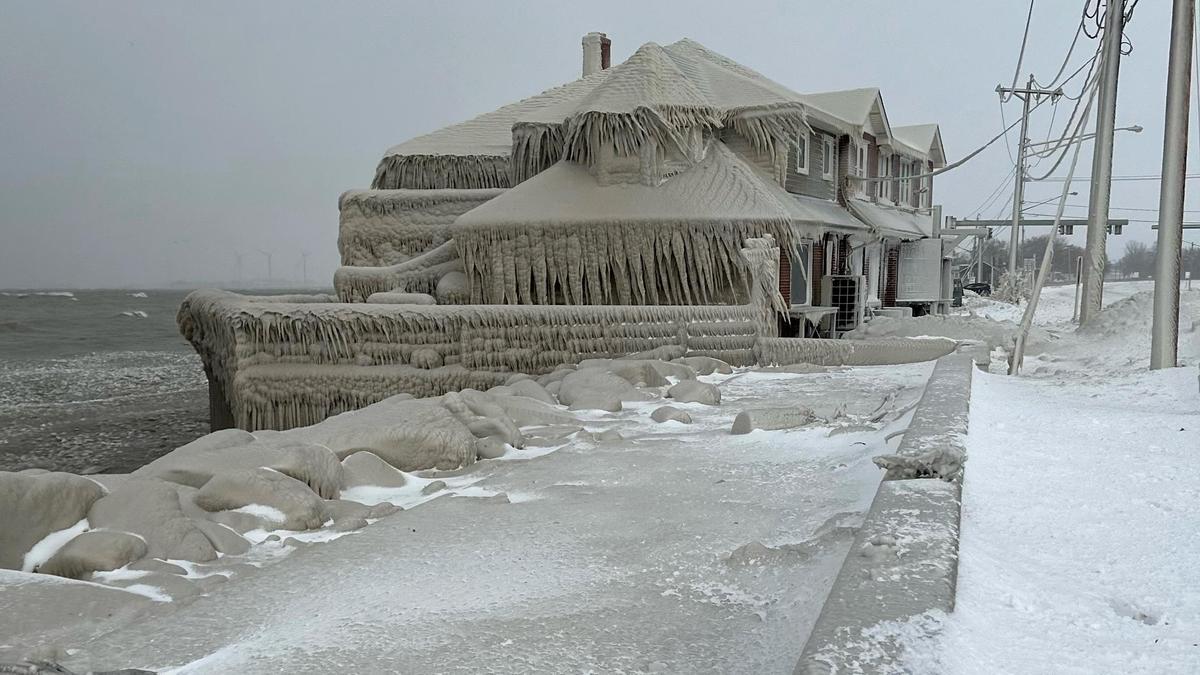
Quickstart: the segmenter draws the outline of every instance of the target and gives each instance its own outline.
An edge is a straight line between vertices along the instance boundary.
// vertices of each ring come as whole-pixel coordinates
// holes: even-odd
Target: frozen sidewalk
[[[957,596],[953,613],[935,611],[862,629],[862,640],[876,644],[902,643],[906,648],[894,672],[956,675],[993,674],[1200,673],[1200,451],[1200,291],[1184,291],[1181,305],[1179,369],[1148,371],[1150,284],[1143,282],[1119,282],[1106,285],[1107,306],[1094,323],[1079,331],[1070,321],[1073,287],[1048,288],[1036,316],[1040,343],[1018,377],[978,371],[973,379],[960,529]],[[958,321],[985,333],[1011,331],[1021,308],[971,297]],[[934,334],[935,322],[901,328]],[[1004,370],[1003,353],[993,352],[992,371]]]
[[[914,664],[916,671],[956,673],[1200,673],[1200,446],[1200,398],[1195,367],[1131,375],[1096,385],[977,374],[972,401],[968,448],[970,455],[964,488],[957,607],[943,629],[939,648],[928,654],[932,662]]]

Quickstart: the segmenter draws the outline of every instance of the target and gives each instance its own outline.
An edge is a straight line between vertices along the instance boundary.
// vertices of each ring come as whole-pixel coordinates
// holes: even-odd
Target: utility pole
[[[1018,249],[1021,238],[1020,227],[1024,188],[1026,177],[1026,153],[1028,129],[1031,102],[1044,96],[1055,98],[1063,94],[1061,87],[1054,90],[1034,89],[1035,80],[1031,73],[1026,88],[1009,88],[997,85],[996,92],[1002,95],[1011,94],[1023,100],[1023,108],[1020,135],[1018,141],[1017,170],[1016,169],[1008,263],[1008,273],[1016,274],[1018,259]]]
[[[975,253],[976,263],[975,282],[978,283],[982,282],[983,249],[984,236],[978,234],[975,239]]]
[[[1101,308],[1106,259],[1107,227],[1110,202],[1117,88],[1123,35],[1125,0],[1108,0],[1105,14],[1103,43],[1100,56],[1102,69],[1098,103],[1099,107],[1096,128],[1096,139],[1093,151],[1093,165],[1088,215],[1089,219],[1083,273],[1080,325],[1085,325]]]
[[[1169,52],[1163,157],[1156,260],[1155,267],[1151,359],[1150,368],[1155,369],[1177,366],[1180,260],[1182,249],[1183,214],[1188,136],[1189,105],[1195,0],[1174,0]]]

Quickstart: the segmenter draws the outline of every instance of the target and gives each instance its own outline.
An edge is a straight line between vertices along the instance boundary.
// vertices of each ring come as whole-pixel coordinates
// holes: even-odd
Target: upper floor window
[[[801,131],[798,135],[796,144],[797,150],[796,167],[796,171],[801,174],[807,175],[809,172],[809,131]]]
[[[922,197],[921,187],[923,183],[923,179],[915,177],[923,173],[921,169],[921,163],[918,161],[912,161],[910,168],[910,196],[909,205],[915,207],[920,206]]]
[[[835,148],[833,139],[826,136],[823,140],[823,148],[822,159],[823,163],[822,170],[823,178],[829,180],[833,179],[836,159]]]
[[[911,203],[912,190],[912,186],[910,178],[911,174],[911,163],[906,159],[901,159],[900,163],[899,188],[900,192],[898,198],[898,204],[907,205]]]
[[[880,151],[878,159],[878,178],[888,178],[891,174],[891,155]],[[891,180],[881,180],[876,183],[877,187],[877,196],[882,199],[891,200]]]
[[[868,147],[864,141],[857,144],[856,163],[854,170],[855,175],[861,179],[866,179],[868,175],[867,163]],[[865,196],[867,192],[867,184],[865,180],[858,180],[854,190],[856,194]]]

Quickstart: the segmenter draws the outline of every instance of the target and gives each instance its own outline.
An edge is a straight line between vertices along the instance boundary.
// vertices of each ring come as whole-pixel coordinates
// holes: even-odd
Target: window
[[[801,174],[806,175],[809,173],[808,167],[809,163],[809,148],[809,135],[808,131],[801,131],[798,135],[796,144],[797,148],[796,171]]]
[[[880,151],[878,159],[878,177],[883,178],[888,178],[891,174],[891,155]],[[882,180],[876,183],[877,187],[877,196],[882,199],[891,201],[891,180]]]
[[[791,262],[791,305],[807,305],[811,304],[810,290],[811,286],[810,272],[811,268],[811,242],[803,242],[796,247],[798,255],[794,256]]]
[[[857,143],[857,160],[854,172],[856,176],[862,179],[866,179],[868,174],[867,167],[868,145],[864,142]],[[854,190],[856,194],[865,196],[867,192],[867,184],[865,180],[858,180]]]
[[[910,178],[911,172],[911,166],[909,160],[903,159],[900,162],[900,183],[899,187],[900,191],[897,204],[906,205],[910,204],[912,189]]]
[[[822,158],[823,164],[822,168],[823,178],[827,180],[832,180],[835,172],[835,150],[832,138],[826,137],[823,140],[823,151]]]
[[[920,169],[920,163],[916,161],[910,162],[910,171],[909,175],[910,191],[909,199],[907,205],[916,207],[920,201],[920,195],[921,179],[914,177],[922,173]]]

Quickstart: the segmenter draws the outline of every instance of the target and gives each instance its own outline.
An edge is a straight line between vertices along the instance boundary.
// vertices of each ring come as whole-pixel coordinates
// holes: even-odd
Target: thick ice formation
[[[643,454],[660,455],[674,433],[722,433],[729,420],[718,406],[680,402],[665,423],[655,423],[670,388],[681,382],[731,389],[737,398],[762,396],[777,374],[734,373],[729,364],[708,358],[699,362],[715,373],[703,381],[686,362],[635,358],[589,360],[538,376],[513,373],[487,391],[472,390],[422,399],[398,397],[306,427],[282,432],[222,430],[181,448],[130,477],[99,476],[111,491],[85,512],[87,532],[73,533],[39,569],[80,578],[90,588],[112,589],[128,598],[121,607],[144,608],[150,602],[163,607],[153,622],[160,637],[182,631],[192,608],[213,602],[241,604],[244,586],[222,592],[222,583],[264,583],[282,575],[308,590],[271,596],[296,598],[316,592],[310,585],[340,585],[342,575],[357,575],[366,569],[416,569],[405,558],[425,560],[428,552],[416,543],[417,531],[448,529],[424,524],[425,506],[402,521],[375,522],[402,506],[408,509],[447,495],[474,496],[516,508],[546,498],[539,490],[577,490],[558,468],[555,481],[534,473],[532,489],[502,491],[476,483],[510,459],[527,460],[566,446],[573,448],[563,460],[573,466],[600,444],[641,464]],[[183,651],[134,652],[138,639],[128,635],[83,643],[69,620],[58,628],[32,631],[20,627],[0,650],[0,661],[38,653],[86,670],[81,658],[96,659],[93,666],[182,664],[178,656],[223,638],[224,630],[200,631]],[[354,531],[356,540],[380,528],[388,542],[388,563],[341,553],[340,572],[328,574],[309,556],[283,572],[245,575],[246,566],[269,566],[292,549],[312,547]],[[571,378],[618,381],[630,409],[614,414],[593,410],[572,413],[553,393]],[[453,462],[454,471],[432,475],[400,471],[394,464],[429,467],[437,458],[426,456],[408,433],[421,427],[440,429],[447,458],[473,451],[470,459]],[[123,612],[90,619],[138,629]],[[330,477],[338,476],[339,500],[317,494]],[[474,513],[453,521],[465,527],[494,521]],[[806,429],[795,431],[807,438],[825,438],[826,429]],[[516,473],[545,470],[525,461],[512,465]],[[200,551],[185,550],[196,533],[208,544]],[[63,585],[55,597],[68,598],[79,587]],[[869,463],[864,449],[859,473],[869,480]],[[493,564],[475,556],[476,575]],[[472,460],[499,457],[479,467],[467,466]],[[729,471],[727,463],[714,457],[704,460]],[[746,541],[721,545],[723,555]],[[868,414],[876,404],[871,401],[855,412]],[[787,462],[813,454],[809,446]],[[79,646],[86,646],[86,655],[70,658]],[[347,598],[360,612],[373,610]],[[51,598],[43,607],[64,606]],[[438,499],[442,507],[460,499]],[[621,437],[638,438],[627,447]],[[346,558],[362,562],[346,568]],[[830,448],[848,443],[830,440]],[[329,457],[345,457],[332,466]]]

